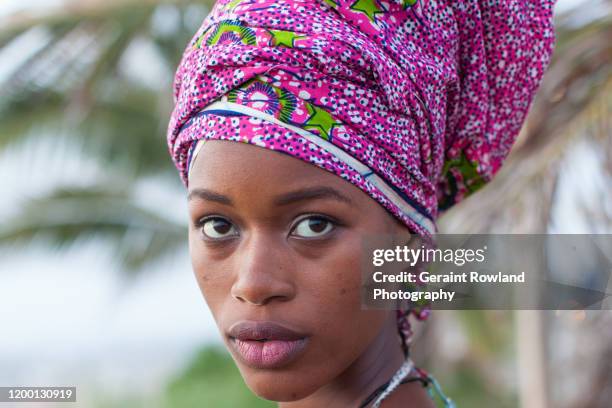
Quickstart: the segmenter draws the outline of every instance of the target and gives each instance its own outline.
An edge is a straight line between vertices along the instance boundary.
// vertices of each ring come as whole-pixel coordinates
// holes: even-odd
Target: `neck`
[[[388,381],[404,362],[404,357],[398,341],[398,337],[394,313],[390,313],[388,322],[380,333],[368,347],[365,352],[344,371],[330,383],[322,387],[304,399],[297,401],[279,403],[279,408],[297,408],[328,407],[332,408],[341,407],[357,407],[378,387]]]

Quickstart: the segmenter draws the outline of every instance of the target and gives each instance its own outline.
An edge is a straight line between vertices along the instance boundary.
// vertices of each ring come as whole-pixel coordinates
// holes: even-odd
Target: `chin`
[[[244,380],[249,389],[259,397],[267,400],[279,402],[287,402],[300,400],[315,392],[322,384],[305,381],[304,375],[296,370],[286,369],[260,370],[244,367],[238,364],[239,369]]]

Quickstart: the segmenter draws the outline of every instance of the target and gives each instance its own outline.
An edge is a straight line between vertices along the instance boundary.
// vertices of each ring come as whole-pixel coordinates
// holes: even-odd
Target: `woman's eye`
[[[202,221],[202,231],[207,238],[214,239],[221,239],[226,238],[237,235],[237,231],[233,224],[226,220],[222,218],[211,218]]]
[[[325,218],[312,216],[302,220],[297,224],[293,230],[292,234],[300,237],[309,238],[314,238],[323,236],[330,232],[334,227],[333,222]]]

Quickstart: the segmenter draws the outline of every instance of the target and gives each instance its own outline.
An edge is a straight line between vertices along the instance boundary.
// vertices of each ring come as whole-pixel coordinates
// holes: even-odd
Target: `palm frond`
[[[0,246],[6,247],[17,244],[22,247],[38,239],[45,239],[50,246],[60,250],[65,249],[78,240],[94,237],[101,239],[113,248],[121,265],[128,271],[134,272],[140,270],[150,262],[154,262],[184,246],[186,241],[186,227],[136,204],[128,192],[127,188],[112,186],[98,186],[86,188],[60,188],[45,196],[28,201],[16,216],[0,227]]]

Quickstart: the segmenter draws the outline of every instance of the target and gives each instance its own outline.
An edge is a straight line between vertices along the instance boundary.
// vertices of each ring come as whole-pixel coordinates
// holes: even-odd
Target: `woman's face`
[[[367,349],[389,320],[390,312],[383,310],[362,310],[360,300],[362,240],[371,234],[407,234],[406,230],[376,202],[356,187],[337,176],[290,156],[247,144],[224,141],[207,141],[198,155],[190,175],[189,202],[190,221],[189,238],[191,258],[198,283],[226,344],[251,391],[264,398],[277,401],[291,401],[304,398],[341,375]]]

